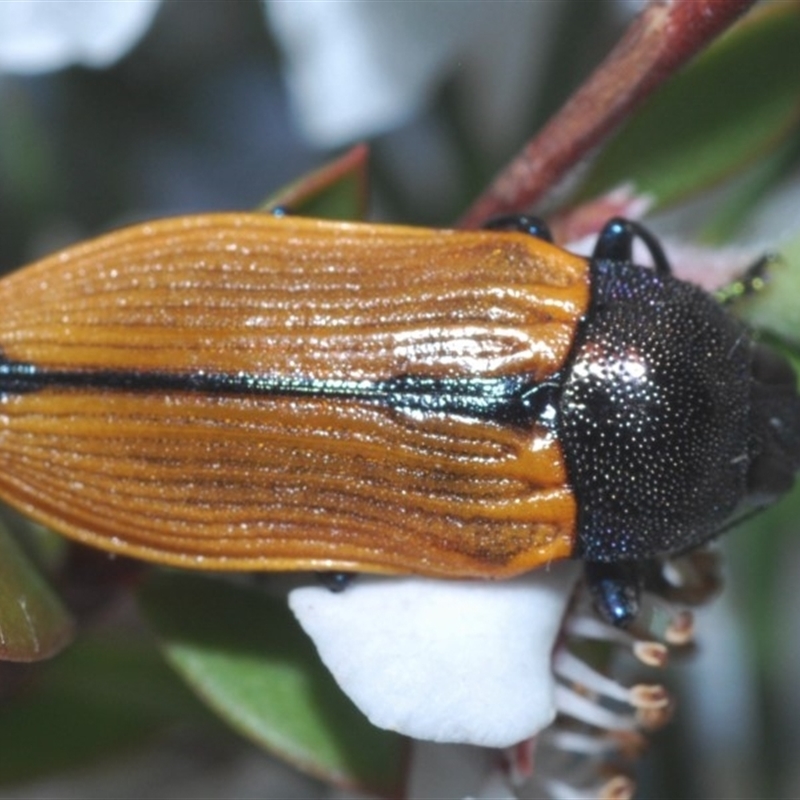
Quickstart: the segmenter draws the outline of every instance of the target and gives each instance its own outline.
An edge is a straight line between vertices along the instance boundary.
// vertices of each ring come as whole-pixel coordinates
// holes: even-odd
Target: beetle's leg
[[[585,575],[589,590],[596,610],[605,621],[617,627],[625,628],[635,620],[639,612],[642,581],[640,565],[636,562],[586,562],[585,567]]]
[[[344,591],[353,581],[355,577],[355,573],[345,572],[316,572],[317,578],[321,584],[332,592],[337,593]]]
[[[732,303],[740,298],[749,296],[758,292],[764,287],[766,281],[765,276],[768,266],[779,258],[774,254],[768,254],[763,255],[750,265],[741,277],[717,290],[714,294],[718,301],[725,305]]]
[[[553,242],[552,234],[547,224],[541,219],[535,216],[518,214],[519,215],[509,215],[497,217],[486,222],[483,227],[490,230],[503,230],[516,231],[526,233],[551,243]]]
[[[657,274],[668,275],[672,272],[671,267],[664,251],[659,241],[648,229],[637,222],[621,218],[611,218],[600,232],[595,247],[593,255],[595,259],[625,262],[632,262],[632,249],[634,240],[638,238],[644,243],[650,253]]]

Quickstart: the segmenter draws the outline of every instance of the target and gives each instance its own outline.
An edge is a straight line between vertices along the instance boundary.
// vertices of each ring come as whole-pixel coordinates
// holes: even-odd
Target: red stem
[[[460,223],[460,227],[479,227],[487,218],[528,209],[559,182],[576,164],[593,150],[664,81],[747,10],[756,0],[653,0],[631,24],[617,45],[586,81],[546,125],[500,173],[489,187],[466,212]]]

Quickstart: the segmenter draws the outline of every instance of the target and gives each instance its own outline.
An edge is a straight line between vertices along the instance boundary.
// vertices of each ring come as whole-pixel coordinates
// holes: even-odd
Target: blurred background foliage
[[[255,207],[268,191],[291,181],[325,159],[332,149],[312,146],[297,127],[281,72],[281,59],[258,2],[235,0],[231,2],[164,3],[147,34],[124,59],[106,69],[72,68],[36,76],[4,75],[1,83],[2,117],[0,205],[6,233],[0,242],[2,263],[10,268],[63,241],[141,217],[211,209],[237,209]],[[427,224],[450,224],[523,140],[569,93],[609,47],[625,23],[612,4],[595,4],[567,3],[559,23],[547,25],[560,39],[546,43],[549,78],[526,80],[532,88],[514,130],[484,143],[466,126],[470,115],[468,87],[459,86],[457,62],[430,89],[430,100],[415,117],[381,136],[373,136],[372,181],[375,209],[385,218]],[[485,93],[510,92],[507,82],[481,89]],[[507,123],[497,119],[496,129],[508,129]]]
[[[270,193],[323,163],[348,140],[324,145],[300,126],[284,80],[282,51],[257,1],[173,2],[162,3],[148,32],[124,58],[104,69],[76,67],[31,76],[0,71],[0,267],[5,272],[59,246],[127,222],[181,212],[254,208]],[[0,797],[205,796],[322,797],[327,790],[234,736],[199,704],[155,653],[152,640],[129,599],[114,590],[129,579],[124,565],[64,553],[65,547],[8,512],[7,531],[53,577],[70,575],[62,594],[83,628],[76,644],[58,659],[40,666],[2,664],[0,680]],[[800,686],[800,553],[798,523],[800,497],[796,495],[723,544],[729,555],[728,585],[722,600],[699,613],[697,653],[676,660],[670,676],[678,701],[675,722],[660,734],[640,767],[640,798],[800,797]],[[531,133],[553,112],[608,50],[625,26],[628,3],[575,1],[557,4],[530,29],[526,60],[514,75],[472,65],[468,50],[443,63],[418,104],[388,130],[364,130],[371,143],[371,215],[396,221],[444,225],[452,222]],[[675,94],[611,146],[586,180],[586,192],[607,190],[640,164],[641,185],[668,196],[673,205],[653,221],[657,229],[764,248],[773,241],[791,240],[785,253],[796,251],[800,227],[798,167],[800,96],[791,68],[800,76],[800,48],[776,68],[787,76],[780,115],[772,103],[742,125],[741,107],[721,133],[698,126],[696,84],[668,89]],[[729,182],[712,175],[713,192],[687,201],[683,189],[726,145],[739,146],[748,130],[761,137],[758,146],[746,151]],[[796,296],[788,283],[777,304],[750,311],[760,324],[779,322],[777,335],[797,337]],[[792,32],[784,20],[767,39],[736,46],[755,48],[748,58],[772,63],[782,52],[774,37]],[[492,95],[514,91],[506,117],[487,112]],[[647,145],[660,137],[676,144],[661,160],[652,158]],[[504,3],[511,27],[535,24],[530,16],[517,23],[509,10],[527,3]],[[56,620],[63,612],[45,591],[41,602]],[[170,587],[148,586],[145,609]],[[743,78],[726,72],[731,97],[738,94]],[[172,649],[170,662],[191,660],[191,652]],[[493,49],[477,36],[469,46],[478,53]],[[9,590],[8,561],[0,566],[0,581]]]

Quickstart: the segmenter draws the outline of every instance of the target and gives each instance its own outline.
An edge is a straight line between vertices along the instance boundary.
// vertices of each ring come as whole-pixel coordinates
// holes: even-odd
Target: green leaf
[[[783,585],[774,581],[781,565],[785,566],[786,554],[796,546],[800,513],[800,485],[796,485],[786,496],[733,532],[726,549],[732,571],[731,584],[738,587],[739,624],[748,626],[748,639],[758,645],[753,651],[752,656],[764,660],[760,667],[766,671],[770,669],[768,659],[778,651],[781,637],[787,633],[781,629],[781,614],[775,611],[786,599],[781,593]]]
[[[0,524],[0,660],[23,661],[36,661],[52,657],[73,639],[73,622],[69,613],[38,571],[28,560],[10,534]]]
[[[287,207],[291,213],[320,218],[348,220],[363,219],[366,211],[367,181],[366,175],[368,152],[366,146],[356,146],[342,156],[297,180],[275,193],[262,204],[261,209],[267,212],[277,207]]]
[[[793,3],[777,3],[750,17],[657,92],[621,130],[595,162],[579,192],[583,198],[599,195],[623,183],[632,183],[636,193],[651,194],[657,207],[672,203],[689,194],[705,189],[779,146],[797,130],[800,113],[800,7]]]
[[[312,644],[299,627],[284,602],[256,588],[201,576],[173,573],[155,574],[144,586],[140,596],[144,612],[162,640],[165,656],[199,694],[239,732],[301,769],[330,782],[388,796],[398,796],[404,781],[406,741],[401,736],[374,728],[344,695],[320,662]]]
[[[721,193],[717,202],[697,234],[698,240],[709,246],[724,244],[739,235],[742,227],[752,215],[753,210],[763,202],[786,175],[792,174],[800,159],[800,137],[795,137],[785,142],[745,171],[726,187],[725,193]]]
[[[118,639],[95,641],[85,639],[51,662],[39,666],[26,676],[25,690],[5,701],[0,709],[0,783],[7,784],[42,778],[47,775],[98,761],[111,754],[141,743],[168,725],[191,716],[195,721],[208,719],[201,707],[163,662],[151,643],[142,646]]]

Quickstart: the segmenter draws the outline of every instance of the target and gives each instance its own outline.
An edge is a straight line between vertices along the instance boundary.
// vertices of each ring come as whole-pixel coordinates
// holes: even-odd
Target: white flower
[[[546,60],[554,26],[562,10],[558,3],[439,2],[427,0],[377,2],[314,0],[266,0],[265,7],[270,25],[283,48],[287,66],[287,79],[298,119],[309,141],[327,148],[384,132],[407,121],[427,103],[447,78],[458,72],[470,88],[470,129],[485,141],[507,145],[518,142],[535,94],[537,66]]]
[[[158,8],[160,0],[3,0],[0,4],[0,70],[23,73],[37,73],[59,69],[75,64],[97,67],[108,66],[123,56],[140,38],[149,26]]]
[[[490,147],[509,147],[520,141],[537,91],[537,68],[548,56],[552,33],[562,9],[557,3],[440,2],[433,0],[388,0],[374,3],[357,0],[263,0],[268,22],[285,55],[287,81],[300,126],[309,140],[320,147],[332,147],[388,131],[409,120],[427,104],[448,78],[457,73],[469,92],[468,123],[475,136]],[[105,68],[124,56],[148,30],[161,0],[1,0],[0,5],[0,72],[39,73],[77,65]]]
[[[338,595],[320,586],[295,589],[290,595],[290,605],[301,624],[314,641],[322,659],[344,691],[375,725],[423,740],[506,747],[535,735],[552,722],[556,712],[552,653],[579,570],[575,563],[563,562],[509,581],[445,581],[417,578],[360,578]]]

